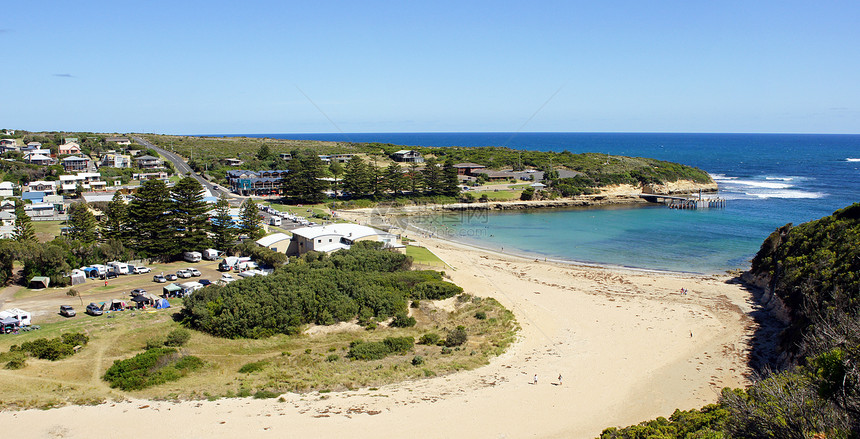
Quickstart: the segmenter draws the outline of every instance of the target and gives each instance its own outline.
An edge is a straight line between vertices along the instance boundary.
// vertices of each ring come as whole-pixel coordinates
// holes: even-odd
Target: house
[[[155,169],[163,167],[163,163],[161,159],[149,155],[145,155],[140,157],[135,158],[138,167],[142,169]]]
[[[337,154],[329,156],[330,161],[344,164],[350,161],[355,154]]]
[[[90,162],[89,158],[74,156],[63,158],[62,165],[66,172],[85,171],[89,168]]]
[[[50,194],[56,193],[56,182],[52,181],[34,181],[26,185],[26,192],[37,192],[52,193]]]
[[[131,145],[131,141],[128,138],[124,137],[109,137],[105,138],[105,143],[115,143],[119,145],[124,145],[126,146]]]
[[[0,139],[0,146],[17,146],[16,141],[15,139],[5,138],[7,139]]]
[[[3,153],[12,151],[16,152],[21,150],[17,145],[15,139],[0,139],[0,153]]]
[[[239,194],[246,195],[265,195],[279,193],[284,178],[289,171],[285,170],[256,171],[240,170],[229,170],[226,176],[232,191]]]
[[[55,216],[56,212],[53,204],[45,203],[39,203],[37,204],[31,204],[24,207],[25,214],[32,218],[33,217],[51,217]]]
[[[64,139],[64,143],[78,143],[79,141],[79,139],[75,137],[67,137],[65,138]]]
[[[54,164],[54,160],[49,156],[28,152],[24,157],[24,159],[27,163],[39,165],[48,166]]]
[[[476,176],[479,174],[486,168],[486,166],[474,163],[459,163],[454,165],[454,168],[456,168],[459,176],[460,175]]]
[[[139,173],[132,174],[132,179],[142,181],[157,179],[166,180],[168,179],[168,173],[161,171],[163,172]]]
[[[66,143],[59,145],[58,150],[58,155],[72,155],[81,154],[82,152],[79,144],[72,142],[70,143]]]
[[[12,197],[16,186],[13,182],[5,181],[0,182],[0,197]]]
[[[237,158],[227,158],[223,160],[223,164],[226,166],[231,166],[236,167],[241,166],[244,162],[241,160]]]
[[[14,212],[15,206],[15,201],[10,199],[6,199],[4,200],[0,200],[0,210],[10,212]]]
[[[42,144],[39,142],[34,141],[27,143],[26,147],[21,149],[29,150],[40,149],[41,149]]]
[[[291,237],[284,233],[276,233],[263,237],[255,242],[262,247],[281,253],[286,253],[289,248],[291,241]]]
[[[100,166],[103,166],[117,168],[131,168],[131,155],[126,155],[113,153],[109,153],[104,155],[101,159]]]
[[[81,194],[81,198],[87,203],[89,204],[97,202],[112,202],[115,192],[87,192]]]
[[[405,248],[400,242],[399,236],[361,225],[346,223],[339,223],[323,226],[315,226],[298,228],[292,231],[293,236],[286,252],[289,255],[301,255],[310,251],[329,252],[350,248],[353,243],[360,241],[380,241],[384,243],[384,248],[388,248],[401,251]]]
[[[0,226],[5,227],[14,226],[15,219],[15,215],[10,212],[4,210],[0,210]]]
[[[418,152],[414,150],[399,150],[391,155],[391,158],[395,161],[399,162],[416,163],[423,163],[424,159],[422,155]]]

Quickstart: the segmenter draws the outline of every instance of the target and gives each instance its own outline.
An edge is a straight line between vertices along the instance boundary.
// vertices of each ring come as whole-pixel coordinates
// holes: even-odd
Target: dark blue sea
[[[787,223],[798,224],[819,218],[860,200],[860,135],[733,134],[626,133],[362,133],[358,134],[283,134],[251,135],[259,137],[359,142],[373,142],[423,146],[504,146],[516,149],[553,151],[592,152],[667,160],[701,168],[711,174],[721,187],[719,196],[728,199],[727,208],[695,211],[671,210],[663,207],[548,210],[441,218],[454,238],[484,247],[543,258],[686,272],[715,273],[737,268],[746,269],[763,241],[774,229]]]

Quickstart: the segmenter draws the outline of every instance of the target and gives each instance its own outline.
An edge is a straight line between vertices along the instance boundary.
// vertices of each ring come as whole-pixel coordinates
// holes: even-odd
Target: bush
[[[415,326],[417,322],[415,318],[408,316],[404,313],[397,313],[394,318],[390,325],[392,327],[400,327],[402,328]]]
[[[327,356],[326,361],[329,362],[334,362],[339,360],[340,356],[336,354],[331,354]]]
[[[467,334],[464,326],[459,326],[449,333],[444,344],[448,347],[460,346],[460,345],[464,344],[467,339]]]
[[[189,340],[191,335],[189,331],[185,329],[181,328],[177,328],[172,331],[168,334],[164,343],[165,346],[174,347],[180,347],[185,345]]]
[[[260,390],[253,394],[254,399],[270,399],[278,397],[281,393],[273,391],[265,390]]]
[[[25,352],[40,359],[45,359],[55,361],[75,354],[74,347],[79,346],[83,346],[88,343],[89,337],[81,333],[66,333],[57,338],[51,339],[42,338],[24,343],[19,347],[13,350]]]
[[[12,355],[8,362],[4,366],[5,369],[15,370],[20,369],[26,366],[26,356],[21,353],[17,353],[19,354]]]
[[[164,345],[164,341],[162,339],[158,338],[151,338],[147,340],[144,347],[144,350],[148,350],[162,347]]]
[[[475,318],[479,320],[485,320],[487,317],[486,313],[483,311],[479,311],[474,314]]]
[[[260,371],[270,363],[265,360],[255,362],[247,363],[239,368],[238,373],[252,373]]]
[[[413,356],[412,362],[411,362],[413,366],[418,366],[424,364],[425,361],[424,361],[423,357],[419,356],[415,356],[414,358]]]
[[[123,360],[116,360],[112,366],[108,369],[103,377],[104,380],[109,382],[111,387],[123,390],[138,390],[171,381],[177,380],[203,365],[203,361],[196,357],[190,356],[180,356],[176,350],[172,348],[163,347],[150,349],[131,358]]]
[[[404,354],[414,347],[414,339],[411,337],[389,337],[379,342],[366,342],[358,340],[351,343],[347,357],[356,360],[372,360],[381,359],[391,354]]]
[[[439,335],[435,333],[428,333],[423,335],[422,335],[420,339],[419,340],[419,344],[426,345],[434,345],[438,343],[440,339]]]

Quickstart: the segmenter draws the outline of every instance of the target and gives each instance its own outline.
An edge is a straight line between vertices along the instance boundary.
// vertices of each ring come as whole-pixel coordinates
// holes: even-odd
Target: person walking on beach
[[[559,374],[558,379],[558,384],[559,386],[562,385],[562,376],[563,375]]]
[[[536,373],[534,376],[533,384],[536,385],[538,384],[538,377]]]

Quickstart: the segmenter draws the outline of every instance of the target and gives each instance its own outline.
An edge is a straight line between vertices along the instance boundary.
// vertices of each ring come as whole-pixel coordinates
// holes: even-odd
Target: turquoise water
[[[598,133],[363,133],[359,134],[271,134],[266,137],[385,143],[428,146],[506,146],[517,149],[602,153],[663,159],[698,167],[710,173],[720,184],[720,196],[729,200],[726,208],[700,211],[671,210],[663,207],[542,210],[508,213],[448,215],[417,219],[422,227],[432,228],[455,239],[496,250],[564,260],[688,272],[714,273],[737,268],[745,269],[765,238],[776,228],[787,223],[800,223],[819,218],[860,200],[860,135]]]

